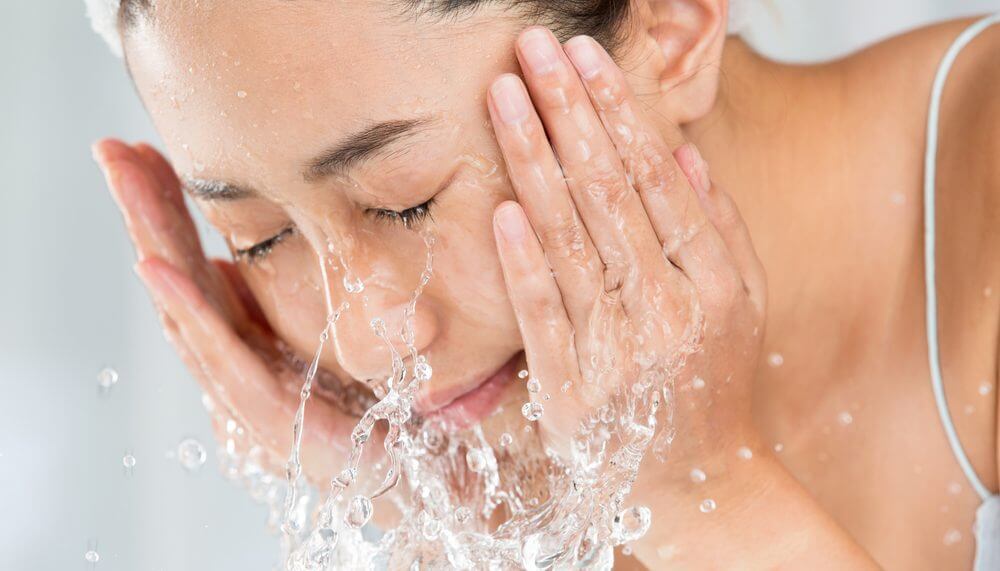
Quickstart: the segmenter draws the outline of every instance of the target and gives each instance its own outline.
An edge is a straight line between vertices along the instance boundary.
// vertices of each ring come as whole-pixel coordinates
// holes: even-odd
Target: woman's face
[[[485,88],[499,74],[517,68],[510,45],[523,23],[486,9],[467,21],[416,17],[387,2],[351,2],[214,0],[210,2],[158,2],[154,24],[141,24],[125,43],[131,72],[177,169],[201,209],[237,253],[241,271],[276,333],[302,357],[313,354],[327,315],[319,252],[328,257],[327,280],[334,308],[346,301],[351,304],[335,327],[333,349],[322,356],[321,365],[349,382],[384,379],[392,370],[389,349],[371,332],[370,319],[382,316],[391,331],[399,327],[426,263],[425,233],[434,235],[433,276],[415,307],[415,346],[434,368],[433,380],[422,389],[416,411],[426,413],[477,387],[506,364],[505,375],[522,368],[522,341],[507,296],[494,244],[491,221],[493,208],[512,194],[490,126],[485,103]],[[516,416],[525,399],[521,383],[506,382],[500,416]],[[363,279],[363,292],[350,294],[343,283]]]

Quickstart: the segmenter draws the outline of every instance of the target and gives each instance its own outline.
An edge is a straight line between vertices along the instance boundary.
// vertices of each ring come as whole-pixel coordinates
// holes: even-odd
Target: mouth
[[[521,360],[522,352],[517,352],[504,365],[472,387],[466,386],[436,392],[432,391],[421,395],[418,403],[415,407],[420,414],[428,419],[437,419],[454,428],[461,429],[467,428],[481,422],[495,411],[502,401],[503,394],[515,376],[515,369]]]

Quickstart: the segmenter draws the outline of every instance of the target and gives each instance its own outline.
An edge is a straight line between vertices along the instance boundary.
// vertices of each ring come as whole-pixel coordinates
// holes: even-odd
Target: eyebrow
[[[346,138],[308,162],[303,176],[310,181],[329,176],[343,174],[362,163],[386,152],[389,147],[403,139],[416,135],[421,129],[432,121],[428,116],[412,119],[384,121],[370,126]]]
[[[345,138],[306,163],[302,176],[308,181],[313,181],[327,177],[343,174],[365,162],[387,152],[392,145],[402,140],[413,136],[432,121],[428,116],[410,119],[383,121],[367,127]],[[227,201],[243,199],[260,195],[251,188],[224,181],[193,178],[187,178],[184,185],[192,196],[199,199],[211,201]]]

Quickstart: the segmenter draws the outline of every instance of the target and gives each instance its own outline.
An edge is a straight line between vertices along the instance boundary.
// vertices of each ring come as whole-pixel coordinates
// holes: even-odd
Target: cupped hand
[[[168,162],[149,145],[130,146],[112,139],[95,144],[94,153],[105,174],[112,193],[121,210],[139,259],[135,269],[147,287],[158,310],[164,332],[214,404],[213,422],[220,437],[263,447],[267,453],[263,459],[273,470],[282,471],[292,448],[292,430],[305,371],[301,363],[284,348],[272,332],[240,274],[238,268],[228,261],[206,259],[194,223],[185,204],[180,182]],[[302,465],[307,469],[306,476],[319,483],[345,466],[351,431],[357,421],[328,398],[311,398],[306,411],[306,429],[302,436]],[[233,435],[231,419],[236,421],[240,435]]]
[[[647,461],[643,471],[655,474],[653,495],[668,496],[667,490],[688,488],[692,468],[718,473],[761,449],[750,415],[751,385],[760,349],[766,302],[765,276],[744,223],[730,197],[712,184],[704,160],[678,129],[652,123],[612,58],[590,37],[577,37],[562,45],[547,29],[534,27],[521,34],[516,45],[524,80],[510,73],[497,79],[490,89],[489,109],[517,200],[498,205],[494,217],[496,240],[510,297],[520,324],[531,376],[540,380],[544,388],[531,396],[545,407],[539,423],[549,446],[566,453],[584,415],[605,403],[619,388],[666,383],[676,434],[666,463]]]

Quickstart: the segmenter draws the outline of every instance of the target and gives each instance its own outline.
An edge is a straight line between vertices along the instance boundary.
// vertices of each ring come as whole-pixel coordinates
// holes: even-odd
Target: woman
[[[559,451],[585,410],[607,396],[589,391],[600,352],[649,356],[654,360],[684,360],[676,381],[675,439],[667,463],[646,459],[630,498],[652,510],[652,528],[630,547],[636,560],[649,568],[968,568],[976,552],[970,528],[981,501],[954,460],[935,408],[925,338],[921,182],[927,106],[935,71],[949,45],[971,21],[942,24],[892,39],[846,59],[817,66],[786,66],[764,60],[725,30],[727,1],[713,0],[261,2],[133,2],[123,2],[119,25],[129,69],[173,160],[169,164],[148,146],[105,141],[95,148],[138,247],[138,270],[161,312],[166,331],[208,391],[279,457],[288,452],[299,381],[278,372],[283,347],[302,360],[311,356],[329,308],[343,308],[318,363],[330,378],[306,412],[302,465],[320,482],[341,468],[352,422],[337,403],[340,384],[369,383],[389,376],[392,350],[408,354],[404,343],[382,343],[370,333],[373,316],[398,330],[425,265],[428,235],[433,235],[433,275],[412,310],[413,346],[434,369],[413,410],[421,417],[445,419],[456,429],[480,422],[489,441],[523,423],[521,404],[543,399],[512,378],[525,366],[551,391],[537,432],[523,437]],[[938,315],[945,389],[961,444],[986,488],[997,489],[996,361],[1000,260],[992,256],[998,237],[1000,31],[985,31],[957,59],[942,103],[937,184]],[[174,172],[234,251],[234,264],[204,260]],[[700,323],[699,347],[691,355],[683,333],[692,322]]]

